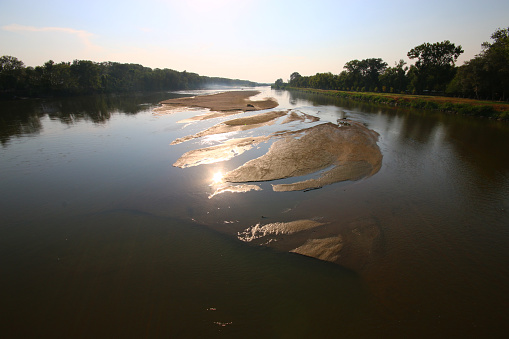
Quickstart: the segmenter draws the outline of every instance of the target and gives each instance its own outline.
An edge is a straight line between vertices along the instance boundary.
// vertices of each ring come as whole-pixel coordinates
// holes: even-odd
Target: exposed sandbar
[[[301,112],[291,111],[288,115],[286,119],[281,123],[284,124],[290,123],[295,121],[304,122],[307,120],[310,122],[316,122],[320,120],[320,118],[315,116],[311,115]]]
[[[292,184],[280,185],[274,185],[274,191],[287,191],[318,188],[333,183],[346,180],[356,180],[363,177],[372,175],[380,169],[382,159],[382,155],[377,144],[378,134],[359,123],[350,122],[347,126],[339,126],[329,123],[318,125],[302,131],[303,135],[296,137],[292,135],[288,135],[273,143],[267,153],[260,157],[249,161],[243,165],[225,174],[224,180],[230,182],[246,182],[267,181],[310,174],[334,166],[333,168],[322,174],[320,178]]]
[[[273,98],[267,98],[258,101],[250,100],[249,98],[260,93],[259,91],[230,91],[216,94],[190,97],[178,98],[166,100],[161,102],[164,107],[171,109],[181,107],[192,107],[207,108],[213,111],[252,111],[270,109],[278,106],[277,100]]]
[[[263,225],[257,224],[243,231],[238,233],[238,239],[247,242],[251,242],[257,239],[269,236],[287,235],[307,230],[324,225],[324,223],[313,220],[295,220],[297,221],[285,222],[281,222],[271,223]],[[269,240],[275,240],[273,237]]]
[[[287,114],[287,111],[271,111],[269,112],[262,113],[252,116],[239,118],[225,121],[193,135],[189,135],[175,140],[170,144],[173,145],[197,138],[210,135],[227,133],[239,131],[244,131],[273,124],[276,119]]]

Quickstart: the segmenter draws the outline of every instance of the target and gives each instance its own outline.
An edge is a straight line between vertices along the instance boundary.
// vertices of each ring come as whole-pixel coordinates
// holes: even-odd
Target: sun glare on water
[[[220,171],[219,171],[215,173],[214,174],[212,178],[212,185],[216,185],[222,183],[223,181],[223,173]]]

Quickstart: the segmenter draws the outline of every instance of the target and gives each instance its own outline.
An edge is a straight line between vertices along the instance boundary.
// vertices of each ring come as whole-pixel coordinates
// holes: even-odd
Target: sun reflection
[[[212,180],[212,185],[217,185],[222,183],[223,181],[223,177],[224,175],[222,171],[218,171],[213,175]]]
[[[201,141],[201,144],[206,145],[210,145],[219,143],[223,143],[231,137],[236,132],[232,132],[228,133],[224,133],[208,135],[204,136]]]

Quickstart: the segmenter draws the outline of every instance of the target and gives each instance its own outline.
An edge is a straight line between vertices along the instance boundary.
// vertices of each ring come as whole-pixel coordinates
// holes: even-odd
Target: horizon
[[[150,0],[141,4],[134,1],[90,1],[86,3],[71,3],[64,1],[39,2],[22,0],[18,1],[3,1],[0,5],[0,41],[3,55],[10,55],[19,59],[27,66],[41,66],[50,59],[57,63],[84,60],[140,64],[146,67],[193,72],[204,76],[246,80],[262,83],[272,83],[279,78],[287,81],[291,73],[298,72],[304,76],[328,72],[339,74],[346,62],[356,59],[381,58],[391,66],[401,59],[411,64],[407,54],[410,49],[426,42],[433,43],[448,40],[457,45],[461,45],[464,51],[456,65],[461,65],[481,52],[481,44],[489,40],[495,29],[508,27],[509,2],[491,0],[481,3],[470,1],[432,1],[421,4],[409,4],[403,1],[390,1],[382,4],[375,1],[352,2],[342,1],[283,1],[271,2],[264,0],[235,2],[231,0],[208,1],[204,0],[176,1]]]

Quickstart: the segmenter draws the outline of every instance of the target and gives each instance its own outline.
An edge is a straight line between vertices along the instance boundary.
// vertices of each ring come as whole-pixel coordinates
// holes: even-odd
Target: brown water
[[[365,105],[325,97],[261,89],[278,100],[282,109],[293,109],[333,122],[345,116],[381,134],[378,143],[383,155],[382,168],[373,176],[359,180],[343,182],[306,192],[273,192],[271,184],[288,183],[288,179],[258,184],[262,190],[218,194],[211,199],[213,174],[234,168],[266,152],[271,143],[264,143],[226,162],[183,168],[172,167],[180,156],[190,150],[214,144],[218,139],[200,138],[177,145],[169,145],[175,139],[200,132],[222,120],[214,119],[181,125],[176,122],[198,114],[192,111],[159,116],[152,113],[156,103],[180,94],[122,97],[96,97],[0,103],[0,298],[1,302],[0,335],[8,338],[31,337],[267,337],[288,338],[331,337],[504,337],[509,329],[509,145],[509,125],[485,120]],[[295,254],[240,242],[231,230],[273,222],[285,222],[300,219],[311,219],[330,222],[330,232],[340,231],[351,246],[341,266]],[[264,130],[247,132],[252,137],[271,131],[271,126]]]

